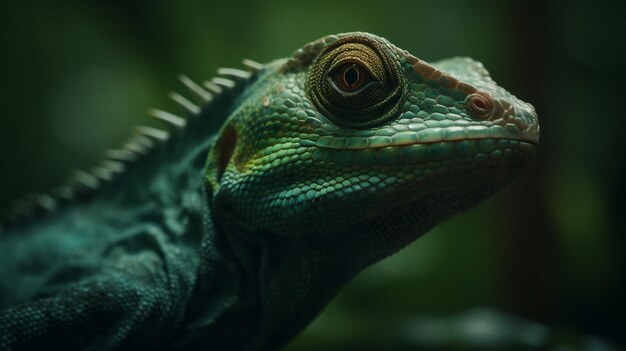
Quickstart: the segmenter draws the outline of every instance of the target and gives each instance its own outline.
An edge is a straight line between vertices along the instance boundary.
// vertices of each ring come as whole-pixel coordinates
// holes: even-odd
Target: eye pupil
[[[347,87],[354,88],[357,84],[359,82],[360,74],[358,70],[354,66],[350,66],[344,71],[343,78],[344,82]]]

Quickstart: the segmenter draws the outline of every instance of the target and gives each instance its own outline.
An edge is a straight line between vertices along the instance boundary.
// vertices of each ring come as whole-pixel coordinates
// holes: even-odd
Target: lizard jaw
[[[392,165],[411,164],[415,165],[446,161],[462,163],[480,162],[489,161],[491,166],[500,165],[505,165],[516,160],[520,160],[525,163],[531,160],[535,154],[536,144],[525,140],[513,139],[484,137],[480,138],[433,142],[415,142],[370,148],[354,149],[346,148],[342,149],[324,148],[319,148],[313,153],[312,157],[315,162],[321,161],[331,162],[340,167],[355,165],[369,167],[380,165]]]

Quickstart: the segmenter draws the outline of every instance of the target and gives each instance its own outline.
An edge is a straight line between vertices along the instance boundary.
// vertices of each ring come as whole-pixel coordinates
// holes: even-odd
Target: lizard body
[[[481,64],[468,58],[453,58],[430,65],[381,38],[367,33],[348,33],[328,36],[304,46],[292,56],[262,65],[248,61],[249,72],[222,68],[222,75],[201,87],[183,77],[183,81],[197,96],[200,107],[179,95],[172,96],[189,111],[186,120],[158,110],[153,114],[171,125],[170,133],[143,127],[125,149],[109,152],[110,159],[92,174],[78,173],[76,186],[60,188],[55,196],[39,198],[40,208],[56,208],[50,213],[36,215],[6,226],[0,236],[0,350],[58,346],[68,349],[106,349],[156,346],[189,349],[211,346],[216,349],[271,349],[280,346],[310,322],[346,282],[365,267],[397,251],[440,222],[484,200],[515,177],[533,157],[540,133],[534,109],[495,84]]]

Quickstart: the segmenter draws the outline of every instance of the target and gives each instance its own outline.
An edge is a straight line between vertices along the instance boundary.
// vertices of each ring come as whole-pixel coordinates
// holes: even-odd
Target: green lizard
[[[429,64],[377,36],[365,33],[330,35],[304,46],[290,57],[263,64],[245,60],[248,70],[219,69],[220,76],[200,86],[184,76],[181,80],[195,94],[199,105],[176,93],[171,96],[189,112],[186,119],[156,109],[151,113],[171,126],[169,132],[140,126],[135,137],[122,149],[109,151],[107,160],[91,172],[77,172],[75,184],[38,197],[35,206],[23,206],[16,211],[31,214],[4,226],[0,241],[0,349],[106,349],[140,347],[200,348],[261,350],[278,348],[308,324],[349,280],[367,266],[399,250],[437,224],[487,198],[518,175],[534,156],[540,130],[534,108],[496,85],[481,64],[468,58],[453,58]]]

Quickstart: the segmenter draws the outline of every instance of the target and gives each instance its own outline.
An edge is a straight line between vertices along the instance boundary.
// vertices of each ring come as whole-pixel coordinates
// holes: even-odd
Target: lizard
[[[172,93],[171,97],[185,108],[185,118],[158,109],[150,112],[167,126],[167,130],[142,126],[123,148],[109,151],[103,163],[89,172],[76,172],[74,183],[37,197],[36,205],[17,207],[26,216],[3,225],[0,239],[0,349],[16,350],[42,348],[86,349],[93,350],[141,348],[263,350],[279,348],[305,327],[352,277],[370,265],[398,251],[441,222],[483,201],[517,177],[533,158],[539,143],[539,124],[534,107],[497,85],[481,63],[462,56],[429,63],[377,36],[361,31],[326,36],[301,47],[290,56],[263,64],[244,59],[247,70],[220,68],[217,76],[201,85],[182,75],[180,79],[195,97]]]

